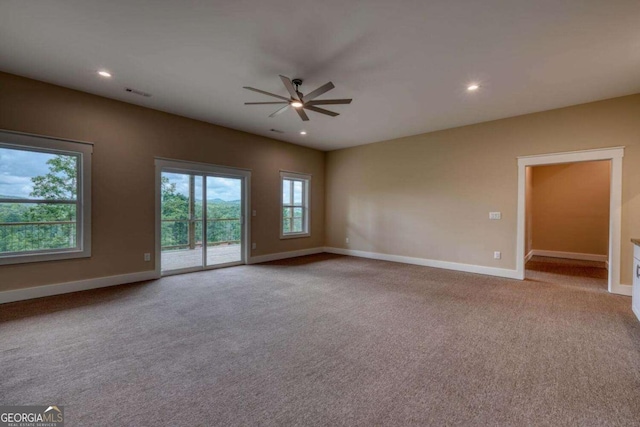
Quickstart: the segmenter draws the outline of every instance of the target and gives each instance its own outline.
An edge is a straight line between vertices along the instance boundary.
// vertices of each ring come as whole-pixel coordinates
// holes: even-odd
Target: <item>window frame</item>
[[[279,187],[280,199],[280,223],[279,227],[280,233],[280,239],[287,239],[309,237],[311,236],[311,216],[310,212],[311,208],[310,200],[311,184],[312,177],[310,174],[306,174],[281,170],[280,173]],[[303,224],[303,232],[289,232],[285,233],[283,223],[284,217],[283,212],[285,207],[294,208],[303,208],[303,214],[302,218]],[[302,206],[298,206],[294,204],[289,204],[285,205],[283,198],[283,188],[284,180],[302,181],[303,185]],[[290,200],[293,201],[293,191],[291,191]]]
[[[91,257],[91,166],[93,147],[92,143],[81,141],[76,141],[4,130],[0,130],[0,147],[4,148],[53,154],[78,156],[77,185],[76,199],[74,202],[76,206],[76,237],[77,247],[65,249],[45,249],[29,251],[13,252],[0,254],[0,265],[6,265],[60,260]],[[32,204],[37,200],[42,200],[42,203],[66,203],[59,200],[46,202],[46,199],[29,199]],[[16,202],[12,199],[0,199],[1,202]]]

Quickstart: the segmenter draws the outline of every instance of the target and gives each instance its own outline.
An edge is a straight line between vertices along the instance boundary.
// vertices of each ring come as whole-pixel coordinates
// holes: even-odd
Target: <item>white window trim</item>
[[[93,149],[93,144],[88,142],[67,140],[51,137],[4,130],[0,130],[0,146],[25,150],[31,149],[42,152],[49,152],[55,154],[68,154],[80,156],[78,175],[78,190],[77,229],[79,248],[70,249],[33,251],[22,253],[18,252],[0,256],[0,265],[5,265],[59,260],[79,258],[86,258],[91,256],[91,161]]]
[[[308,174],[299,173],[281,170],[280,173],[279,187],[280,201],[279,207],[280,215],[279,213],[280,222],[279,226],[280,234],[280,239],[288,239],[310,237],[311,235],[311,207],[310,202],[311,184],[312,176]],[[303,223],[306,224],[306,231],[294,233],[284,233],[283,226],[283,208],[284,206],[282,186],[284,179],[293,179],[306,181],[306,184],[303,189],[304,212]]]

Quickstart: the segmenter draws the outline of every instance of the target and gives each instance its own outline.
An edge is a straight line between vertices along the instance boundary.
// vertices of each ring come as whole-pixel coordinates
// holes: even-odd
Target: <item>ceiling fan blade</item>
[[[327,115],[334,117],[339,115],[339,113],[338,113],[321,108],[305,105],[304,108],[319,113]]]
[[[275,102],[245,102],[244,105],[264,105],[283,104],[289,104],[289,102],[279,101]]]
[[[304,96],[304,101],[307,102],[327,92],[335,87],[332,82],[328,82],[328,83],[305,95]]]
[[[289,99],[285,97],[271,93],[254,88],[250,87],[242,87],[245,89],[249,90],[263,94],[281,99],[287,101],[289,101]]]
[[[268,116],[271,118],[272,118],[280,114],[286,110],[291,106],[289,105],[285,105],[285,106],[279,109],[270,115]]]
[[[323,100],[309,101],[305,104],[310,105],[321,105],[346,104],[350,104],[352,101],[352,99],[332,99],[328,100]]]
[[[295,108],[295,110],[303,121],[309,121],[309,119],[308,117],[302,108]]]
[[[293,99],[299,100],[299,97],[291,81],[288,77],[280,75],[279,77],[280,77],[284,85],[289,93]]]

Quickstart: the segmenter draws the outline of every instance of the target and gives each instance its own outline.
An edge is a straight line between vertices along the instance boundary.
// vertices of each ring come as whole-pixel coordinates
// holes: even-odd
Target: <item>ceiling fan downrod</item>
[[[299,91],[299,87],[300,85],[301,87],[303,80],[298,78],[294,78],[293,80],[292,78],[292,82],[295,86],[295,90],[301,100],[302,100],[303,96],[303,94]]]

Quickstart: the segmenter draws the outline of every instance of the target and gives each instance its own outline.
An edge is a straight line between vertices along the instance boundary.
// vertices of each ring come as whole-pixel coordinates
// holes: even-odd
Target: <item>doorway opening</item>
[[[620,285],[621,216],[622,184],[622,158],[624,154],[624,147],[609,148],[518,157],[518,201],[517,234],[516,265],[517,278],[525,279],[525,263],[530,253],[526,252],[527,246],[526,198],[527,194],[527,167],[566,164],[581,162],[608,161],[609,167],[609,208],[607,254],[606,261],[608,266],[607,281],[607,291],[625,295],[629,294],[628,286]]]
[[[525,275],[527,279],[542,280],[548,282],[561,281],[572,286],[600,290],[607,290],[607,270],[609,233],[611,160],[599,160],[546,165],[526,166],[525,171]]]
[[[157,192],[156,197],[156,269],[161,276],[243,264],[247,261],[248,221],[248,191],[251,172],[205,164],[158,159],[156,165]]]

